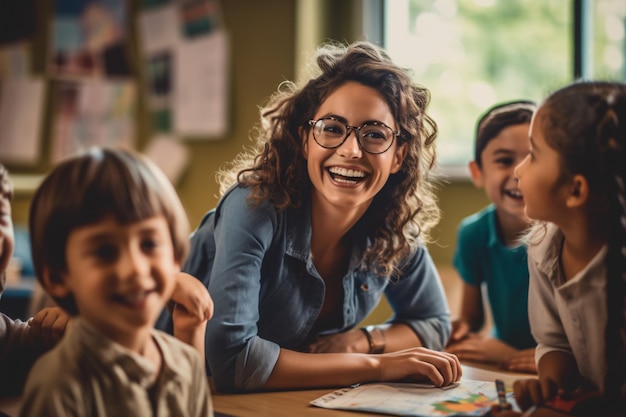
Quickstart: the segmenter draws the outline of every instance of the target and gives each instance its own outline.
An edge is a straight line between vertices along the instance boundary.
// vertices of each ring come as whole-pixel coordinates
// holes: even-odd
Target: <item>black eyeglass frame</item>
[[[354,131],[360,148],[365,152],[376,155],[377,154],[381,154],[386,152],[390,149],[394,142],[395,138],[399,136],[401,132],[394,130],[389,126],[382,122],[375,121],[363,123],[361,126],[352,126],[333,116],[329,116],[314,120],[312,119],[308,121],[308,125],[312,127],[313,131],[313,137],[316,143],[321,147],[327,149],[335,149],[344,144],[352,131]],[[361,136],[360,131],[365,126],[382,126],[388,128],[392,133],[392,138],[389,143],[389,145],[385,150],[378,152],[372,152],[366,149],[361,142]],[[315,126],[320,122],[326,120],[332,120],[342,124],[346,127],[346,132],[345,136],[341,142],[334,146],[322,145],[317,139],[315,133]]]

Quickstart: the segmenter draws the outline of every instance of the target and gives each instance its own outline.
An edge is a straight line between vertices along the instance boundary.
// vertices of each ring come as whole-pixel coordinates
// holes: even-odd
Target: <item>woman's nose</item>
[[[337,148],[337,152],[342,156],[349,158],[357,158],[361,157],[362,152],[357,136],[357,130],[352,129],[343,143]]]

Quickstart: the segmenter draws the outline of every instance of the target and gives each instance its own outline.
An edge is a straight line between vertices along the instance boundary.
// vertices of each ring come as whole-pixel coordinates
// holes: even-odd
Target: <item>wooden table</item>
[[[243,394],[227,394],[219,393],[213,390],[213,402],[217,417],[225,416],[244,417],[322,417],[326,416],[341,417],[370,416],[385,416],[382,414],[366,413],[325,409],[309,405],[310,401],[332,392],[332,388],[307,390],[283,391]],[[479,364],[463,364],[463,378],[484,381],[493,381],[497,378],[502,379],[507,386],[511,386],[516,379],[531,377],[527,374],[513,373],[498,370],[492,366]],[[10,398],[8,399],[0,399],[0,411],[5,413],[12,417],[16,417],[19,413],[20,398]]]
[[[213,402],[217,417],[221,417],[218,413],[223,413],[224,416],[245,417],[322,417],[326,416],[341,417],[370,416],[388,416],[388,414],[367,413],[326,409],[309,405],[310,401],[332,392],[332,388],[321,389],[271,392],[244,394],[224,394],[213,391]],[[533,377],[528,374],[514,373],[498,370],[493,366],[477,364],[463,364],[463,378],[484,381],[494,381],[498,378],[504,381],[507,386],[511,386],[516,379]]]

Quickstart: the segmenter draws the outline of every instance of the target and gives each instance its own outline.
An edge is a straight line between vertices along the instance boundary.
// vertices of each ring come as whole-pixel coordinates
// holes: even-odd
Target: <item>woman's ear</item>
[[[393,174],[397,173],[402,168],[403,162],[408,152],[408,143],[404,143],[399,146],[395,150],[393,163],[391,168],[390,173]]]
[[[48,294],[49,293],[52,297],[59,298],[64,298],[71,294],[71,290],[67,285],[64,277],[60,276],[52,278],[49,268],[45,268],[42,274],[41,281],[42,285]]]
[[[566,198],[566,206],[570,208],[576,208],[581,206],[587,202],[589,198],[590,193],[589,186],[587,179],[582,175],[579,174],[574,176],[570,182],[569,187],[568,194]]]
[[[298,127],[298,132],[302,142],[302,152],[304,159],[308,159],[308,137],[307,130],[302,127]]]

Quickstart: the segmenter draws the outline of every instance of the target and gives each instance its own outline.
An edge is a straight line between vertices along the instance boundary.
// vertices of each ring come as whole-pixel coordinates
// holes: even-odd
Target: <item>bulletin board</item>
[[[0,2],[0,160],[9,170],[18,187],[36,187],[37,179],[62,159],[93,145],[133,147],[147,154],[163,169],[174,183],[184,170],[188,156],[187,141],[220,140],[227,136],[229,124],[228,106],[229,92],[229,40],[221,16],[220,0],[20,0],[20,2]]]

